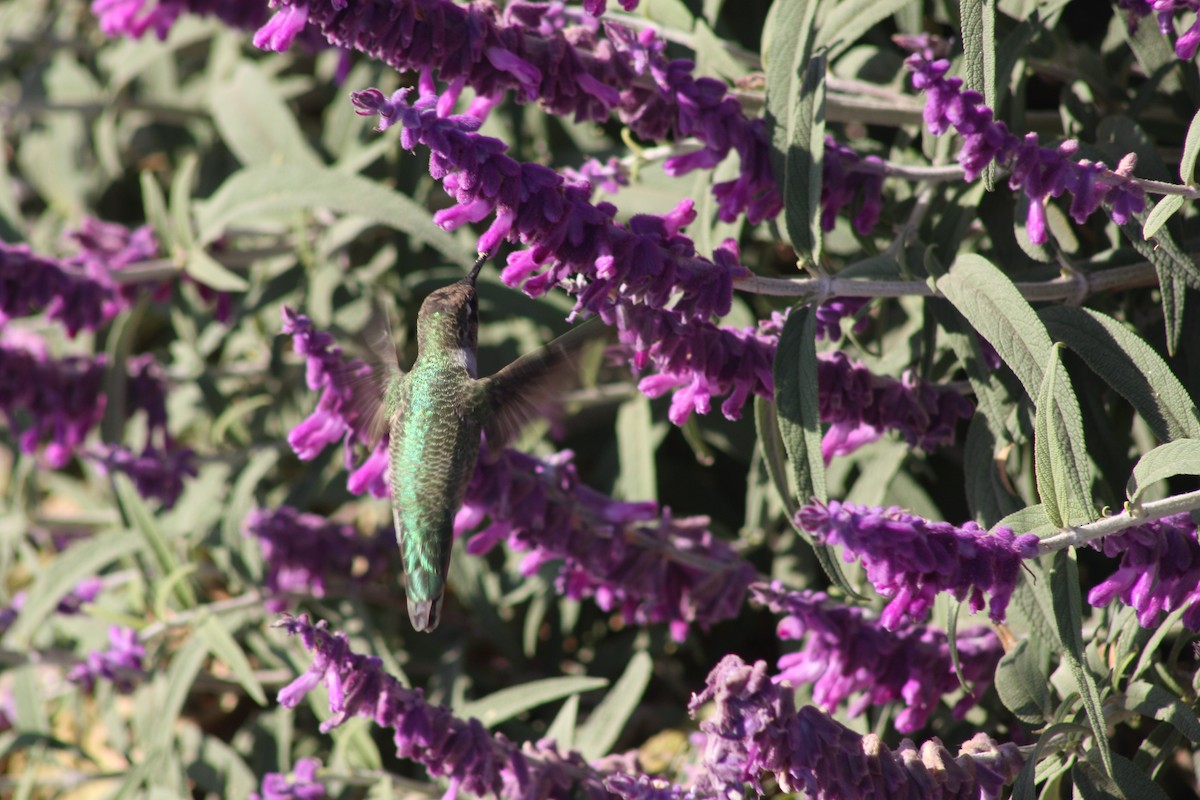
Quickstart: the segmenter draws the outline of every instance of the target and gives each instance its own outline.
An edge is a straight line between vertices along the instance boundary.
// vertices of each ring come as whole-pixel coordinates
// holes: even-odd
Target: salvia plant
[[[723,800],[727,798],[1179,798],[1200,796],[1200,409],[1199,21],[1197,0],[584,0],[581,4],[512,0],[7,0],[0,16],[0,796],[18,798],[503,798],[507,800]]]

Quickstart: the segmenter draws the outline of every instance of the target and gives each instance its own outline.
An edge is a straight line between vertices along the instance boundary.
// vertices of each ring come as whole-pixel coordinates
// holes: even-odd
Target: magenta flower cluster
[[[863,157],[849,147],[839,143],[831,136],[826,135],[822,167],[821,222],[824,231],[833,231],[837,215],[845,208],[858,201],[858,212],[852,219],[853,228],[860,235],[867,235],[879,221],[883,207],[884,162],[876,156]]]
[[[139,38],[152,29],[159,39],[164,39],[179,16],[184,13],[199,15],[214,15],[232,27],[247,29],[258,27],[266,21],[269,11],[267,2],[247,2],[243,0],[93,0],[91,10],[97,17],[104,33],[109,36],[124,36]]]
[[[70,616],[79,613],[83,604],[93,602],[103,589],[103,581],[97,577],[90,577],[82,580],[69,592],[60,599],[55,609],[57,613]],[[8,606],[0,610],[0,637],[4,634],[13,624],[23,608],[28,594],[24,591],[18,591],[13,596]]]
[[[90,692],[94,689],[97,680],[102,679],[111,682],[118,691],[125,693],[131,692],[143,676],[143,660],[145,653],[143,645],[138,641],[137,632],[131,628],[111,626],[108,633],[110,646],[103,650],[90,652],[86,659],[70,669],[67,676],[68,680],[81,686],[85,691]]]
[[[710,672],[705,690],[693,697],[689,707],[694,717],[702,714],[710,702],[713,712],[699,723],[705,736],[704,771],[698,789],[722,798],[746,798],[746,784],[757,797],[765,794],[763,778],[770,775],[783,792],[803,792],[814,800],[865,800],[879,798],[952,798],[996,800],[1004,786],[1018,774],[1025,759],[1012,743],[999,745],[981,732],[964,744],[956,758],[935,737],[919,747],[906,738],[896,750],[888,749],[874,733],[863,736],[848,729],[811,705],[796,710],[792,688],[772,682],[765,661],[749,665],[735,655],[728,655]]]
[[[926,617],[938,592],[948,592],[961,601],[965,600],[973,613],[988,607],[990,619],[1001,622],[1019,577],[1022,559],[1037,556],[1039,538],[1033,534],[1018,535],[1004,526],[990,532],[969,521],[958,527],[949,523],[929,521],[897,508],[877,508],[831,501],[827,505],[818,503],[803,507],[796,515],[796,523],[814,535],[818,543],[843,546],[845,560],[862,559],[869,581],[882,596],[890,600],[880,619],[885,629],[897,630],[906,618],[918,622]]]
[[[271,596],[264,604],[270,612],[284,611],[290,605],[286,593],[320,598],[325,596],[328,578],[363,583],[387,571],[390,555],[396,551],[391,535],[363,536],[353,525],[328,522],[318,515],[300,512],[286,505],[275,510],[257,509],[249,514],[243,525],[243,534],[259,542],[266,568],[265,587]],[[355,574],[356,561],[363,565]]]
[[[947,633],[930,626],[904,622],[892,631],[862,609],[833,603],[823,592],[789,590],[777,582],[751,586],[752,597],[775,613],[784,615],[777,628],[781,640],[804,640],[803,650],[780,657],[775,681],[793,685],[812,684],[814,703],[830,713],[846,699],[854,697],[846,712],[856,717],[871,707],[899,701],[904,707],[895,720],[895,729],[904,734],[923,728],[942,697],[961,688],[951,657]],[[973,689],[954,706],[954,715],[961,719],[990,685],[1003,651],[998,636],[985,625],[958,631],[956,642],[963,676]]]
[[[1189,61],[1194,58],[1200,45],[1200,17],[1195,17],[1200,11],[1200,0],[1117,0],[1118,7],[1126,11],[1128,26],[1131,34],[1136,30],[1142,18],[1151,14],[1155,14],[1160,33],[1165,37],[1170,37],[1175,34],[1175,19],[1180,13],[1192,12],[1192,23],[1185,32],[1176,38],[1174,49],[1176,56],[1182,60]]]
[[[301,758],[296,763],[291,780],[287,775],[279,773],[267,773],[262,780],[261,792],[250,793],[250,800],[322,800],[326,797],[324,785],[317,779],[316,775],[322,763],[316,758]]]
[[[468,541],[467,552],[483,555],[503,539],[516,551],[528,553],[521,566],[523,574],[532,575],[546,562],[561,560],[556,583],[557,592],[573,599],[593,598],[604,611],[620,611],[628,624],[669,623],[672,638],[683,642],[691,625],[707,626],[736,616],[757,572],[724,541],[711,534],[706,517],[677,518],[654,502],[629,503],[617,501],[581,483],[567,450],[544,460],[507,449],[490,464],[480,466],[470,484],[464,504],[454,523],[460,534],[478,527],[487,518],[491,523]]]
[[[904,37],[902,42],[916,51],[905,62],[912,73],[914,86],[927,95],[924,119],[931,133],[939,135],[952,128],[965,140],[957,158],[968,180],[975,180],[989,164],[995,163],[1008,168],[1010,188],[1023,190],[1030,200],[1027,228],[1031,241],[1040,244],[1046,241],[1045,201],[1049,197],[1071,195],[1070,215],[1080,225],[1102,205],[1107,206],[1114,221],[1123,225],[1146,207],[1143,189],[1130,179],[1137,158],[1128,155],[1115,170],[1110,170],[1104,163],[1073,159],[1079,144],[1071,139],[1054,149],[1040,146],[1037,135],[1031,133],[1020,139],[1008,131],[1004,123],[993,119],[993,111],[984,105],[982,95],[973,90],[964,90],[962,79],[955,77],[946,78],[951,62],[940,55],[941,43],[931,36]]]
[[[1091,546],[1120,561],[1117,572],[1090,590],[1087,601],[1094,606],[1104,606],[1116,598],[1137,610],[1139,623],[1144,627],[1154,627],[1162,613],[1185,609],[1182,618],[1183,625],[1192,631],[1200,631],[1200,544],[1197,540],[1197,523],[1188,512],[1148,522],[1093,542]]]
[[[467,85],[491,103],[510,90],[519,102],[539,102],[550,113],[579,120],[605,121],[613,112],[641,138],[657,141],[671,135],[678,139],[693,137],[705,144],[702,149],[669,159],[663,166],[672,176],[716,166],[733,150],[741,159],[740,177],[714,186],[721,219],[731,222],[744,212],[752,223],[775,216],[782,207],[770,167],[769,147],[762,120],[749,120],[724,83],[710,78],[694,78],[692,61],[668,60],[663,54],[665,44],[650,27],[636,34],[616,23],[604,23],[606,38],[597,37],[594,22],[568,26],[560,4],[510,3],[501,17],[491,5],[461,5],[445,0],[400,0],[385,6],[376,0],[346,3],[335,0],[280,0],[276,16],[254,37],[257,45],[283,51],[306,24],[320,31],[331,44],[363,53],[402,71],[416,71],[435,76],[449,85],[442,109],[444,114]]]
[[[576,753],[561,753],[549,739],[519,747],[502,734],[490,734],[477,719],[457,719],[448,708],[428,704],[421,689],[408,689],[382,670],[380,658],[353,653],[345,633],[331,633],[323,621],[312,625],[306,615],[284,618],[279,624],[289,635],[298,636],[314,659],[306,672],[278,693],[278,702],[288,708],[295,708],[307,694],[321,684],[327,689],[332,716],[320,725],[325,733],[353,717],[366,717],[382,728],[392,729],[397,756],[423,765],[431,776],[449,779],[448,798],[461,791],[513,800],[611,800],[615,796],[603,787],[608,772],[633,772],[637,762],[619,756],[609,764],[590,765]]]

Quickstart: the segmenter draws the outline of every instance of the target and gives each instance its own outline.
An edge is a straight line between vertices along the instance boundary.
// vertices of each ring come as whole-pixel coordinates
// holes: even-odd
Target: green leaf
[[[789,485],[787,457],[781,436],[775,403],[757,395],[754,401],[755,420],[759,447],[768,476],[790,517],[800,508]]]
[[[223,235],[230,224],[244,225],[269,218],[278,218],[301,210],[324,209],[359,216],[408,234],[415,243],[428,245],[454,263],[471,263],[476,256],[456,239],[433,223],[428,210],[408,197],[366,178],[323,168],[290,164],[285,166],[253,166],[235,173],[207,200],[196,204],[200,245],[208,244]]]
[[[1029,754],[1023,767],[1013,784],[1012,800],[1034,800],[1036,796],[1036,782],[1035,778],[1038,767],[1047,751],[1058,746],[1056,742],[1062,736],[1077,730],[1078,726],[1067,723],[1058,723],[1048,727],[1041,733],[1032,753]]]
[[[222,520],[222,536],[227,546],[240,540],[241,527],[254,502],[254,493],[258,485],[279,460],[279,451],[274,449],[264,449],[254,454],[238,476],[230,493],[226,510]]]
[[[618,456],[620,465],[618,483],[620,498],[630,502],[658,500],[655,454],[660,437],[655,436],[649,399],[640,394],[621,404],[617,414],[616,427]]]
[[[1120,226],[1122,232],[1133,247],[1155,267],[1158,275],[1167,331],[1168,352],[1174,354],[1177,347],[1183,319],[1184,289],[1200,287],[1200,270],[1193,259],[1176,242],[1167,225],[1160,228],[1153,240],[1144,238],[1138,222],[1132,221]],[[1145,214],[1139,216],[1139,221],[1145,222]]]
[[[1058,530],[1049,519],[1042,504],[1036,504],[1007,515],[993,527],[1005,526],[1010,528],[1019,534],[1034,533],[1040,536],[1048,535]]]
[[[1048,676],[1041,671],[1027,639],[1021,639],[1015,647],[1004,655],[996,669],[995,684],[1000,697],[1005,706],[1024,722],[1037,726],[1043,725],[1050,716],[1051,700],[1048,688]]]
[[[1197,156],[1200,151],[1200,111],[1197,111],[1190,122],[1186,136],[1180,164],[1180,178],[1183,184],[1192,185]]]
[[[1052,347],[1044,376],[1042,390],[1038,398],[1034,440],[1035,474],[1039,497],[1051,522],[1060,527],[1083,524],[1094,519],[1094,507],[1091,492],[1092,479],[1084,435],[1082,416],[1077,399],[1059,359],[1060,344]]]
[[[1073,547],[1055,554],[1049,576],[1053,598],[1055,623],[1063,655],[1080,696],[1092,731],[1094,745],[1099,751],[1106,773],[1111,776],[1114,769],[1102,711],[1102,699],[1095,681],[1085,664],[1082,628],[1082,605],[1077,564]]]
[[[1142,456],[1137,463],[1127,485],[1127,496],[1132,503],[1138,503],[1148,486],[1158,481],[1178,475],[1200,475],[1200,440],[1192,439],[1180,439],[1159,446]]]
[[[197,245],[187,252],[184,264],[184,272],[199,283],[217,291],[244,292],[248,290],[250,286],[246,279],[228,269],[211,256],[202,246]]]
[[[190,637],[182,647],[174,653],[165,677],[165,694],[156,705],[154,724],[144,730],[145,738],[139,745],[148,755],[156,751],[161,752],[168,750],[172,741],[172,731],[190,693],[196,677],[209,653],[207,642],[201,637]]]
[[[1043,366],[1049,358],[1052,342],[1038,316],[1006,275],[981,256],[969,254],[958,258],[949,272],[936,282],[937,290],[947,298],[970,323],[975,330],[992,344],[1001,358],[1014,372],[1030,398],[1036,400],[1042,385]]]
[[[253,668],[241,647],[220,619],[212,615],[208,615],[197,625],[196,631],[205,642],[210,652],[229,667],[234,676],[252,699],[261,706],[266,707],[268,702],[262,686],[254,672]]]
[[[266,77],[259,65],[241,60],[230,79],[214,82],[208,107],[222,139],[243,165],[267,165],[296,164],[311,168],[320,168],[321,162],[309,145],[292,112],[280,98],[280,87]]]
[[[763,57],[766,74],[766,118],[772,141],[772,161],[784,202],[786,230],[801,263],[814,266],[819,263],[821,248],[820,209],[821,171],[824,149],[824,95],[825,61],[823,56],[814,57],[813,24],[818,4],[812,0],[793,0],[773,4],[765,26]]]
[[[142,549],[144,540],[131,531],[122,530],[98,535],[88,540],[87,546],[68,548],[42,570],[28,590],[24,604],[15,622],[3,638],[6,647],[15,649],[26,644],[48,615],[53,612],[59,601],[83,579],[96,575],[109,564]]]
[[[645,651],[637,650],[621,677],[591,714],[578,732],[577,739],[579,752],[587,760],[594,760],[608,753],[619,737],[632,713],[640,703],[653,671],[653,660]]]
[[[575,748],[575,738],[576,722],[578,714],[580,694],[572,694],[565,702],[546,732],[546,737],[557,743],[562,753]]]
[[[145,216],[147,221],[152,227],[156,236],[166,252],[171,253],[179,246],[179,240],[174,229],[167,207],[167,202],[154,174],[149,171],[142,171],[139,175],[139,181]]]
[[[460,716],[478,719],[485,727],[490,728],[529,710],[568,696],[573,696],[604,687],[609,683],[606,679],[582,676],[567,676],[543,679],[503,689],[467,704],[460,709]]]
[[[960,4],[961,28],[963,40],[965,81],[966,87],[980,92],[984,97],[984,104],[998,112],[996,101],[996,71],[995,0],[963,0]],[[985,187],[991,191],[995,167],[990,163],[985,173]]]
[[[170,189],[170,212],[173,228],[180,247],[186,250],[192,248],[194,241],[194,232],[192,228],[192,199],[194,186],[199,166],[199,157],[194,153],[190,153],[183,158],[172,181]]]
[[[1132,681],[1126,689],[1122,703],[1125,708],[1154,719],[1169,723],[1194,743],[1200,745],[1200,720],[1188,706],[1172,693],[1160,687],[1144,681]]]
[[[170,544],[142,499],[127,476],[118,473],[111,476],[113,484],[122,513],[129,523],[146,541],[158,564],[160,577],[174,573],[180,566]],[[191,583],[182,579],[174,586],[174,594],[184,608],[192,608],[198,603]]]
[[[904,8],[915,4],[915,0],[844,0],[837,4],[821,3],[821,9],[833,7],[822,19],[816,35],[815,46],[828,48],[827,58],[832,60],[842,53],[878,24]]]
[[[1130,402],[1160,439],[1200,438],[1200,414],[1191,396],[1159,354],[1136,333],[1112,317],[1091,309],[1062,306],[1050,306],[1037,312],[1054,339],[1065,343],[1086,362],[1091,369]]]
[[[1150,239],[1154,237],[1168,220],[1184,206],[1185,198],[1181,195],[1167,195],[1158,201],[1145,219],[1142,230],[1142,234],[1145,239]]]

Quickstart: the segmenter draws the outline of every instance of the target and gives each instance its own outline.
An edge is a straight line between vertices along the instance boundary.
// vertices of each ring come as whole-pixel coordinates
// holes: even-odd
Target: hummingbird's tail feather
[[[418,570],[408,574],[406,581],[407,604],[411,623],[417,632],[432,632],[439,624],[445,586],[445,579],[433,571]]]

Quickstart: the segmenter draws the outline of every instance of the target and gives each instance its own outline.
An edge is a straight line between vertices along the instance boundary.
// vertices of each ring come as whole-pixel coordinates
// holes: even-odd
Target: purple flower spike
[[[869,302],[869,298],[835,298],[824,303],[817,307],[814,313],[816,320],[816,338],[835,342],[842,338],[841,320],[847,317],[855,317]],[[864,316],[855,322],[853,329],[855,333],[862,333],[869,323],[869,319]]]
[[[111,682],[121,693],[130,693],[143,675],[144,648],[138,640],[136,630],[112,625],[109,630],[110,647],[103,651],[91,651],[86,660],[75,665],[68,673],[67,679],[83,687],[87,693],[94,689],[96,680],[102,678]]]
[[[65,465],[90,432],[101,420],[105,406],[103,391],[104,357],[69,356],[57,361],[48,357],[44,343],[35,336],[7,328],[0,339],[0,408],[6,416],[23,452],[32,454],[44,445],[44,457],[48,465],[56,469]]]
[[[1190,12],[1194,14],[1200,10],[1200,4],[1195,0],[1118,0],[1118,6],[1127,11],[1127,23],[1131,33],[1136,30],[1141,18],[1152,13],[1156,14],[1158,26],[1161,34],[1167,38],[1174,34],[1174,17],[1181,12]],[[1189,61],[1195,57],[1200,41],[1200,18],[1196,18],[1186,32],[1177,38],[1174,48],[1176,55],[1180,60]]]
[[[692,623],[704,627],[736,616],[756,571],[724,542],[711,534],[706,517],[676,518],[653,502],[631,503],[616,501],[581,484],[567,451],[545,461],[507,449],[492,464],[481,464],[471,482],[455,526],[459,534],[474,528],[488,516],[490,525],[470,539],[466,547],[471,554],[484,554],[503,538],[516,551],[528,552],[521,569],[528,576],[549,560],[563,560],[555,585],[560,593],[573,599],[592,597],[604,611],[620,611],[629,624],[669,623],[672,638],[683,642]]]
[[[831,136],[826,136],[824,149],[822,190],[820,201],[822,210],[821,223],[824,231],[833,231],[837,215],[861,196],[860,210],[853,220],[854,230],[861,235],[869,233],[878,221],[883,209],[883,161],[873,156],[864,158],[847,146],[840,144]]]
[[[455,91],[469,85],[479,97],[496,98],[511,90],[519,102],[539,101],[551,115],[604,122],[613,112],[640,137],[651,140],[697,138],[705,145],[700,151],[671,159],[664,165],[669,174],[681,174],[695,168],[712,168],[734,150],[742,161],[739,177],[713,187],[721,220],[732,221],[744,212],[752,224],[774,216],[782,207],[770,165],[769,146],[762,120],[749,120],[725,84],[714,79],[693,77],[693,62],[665,58],[664,43],[651,28],[636,32],[607,20],[603,27],[607,38],[601,38],[594,21],[584,18],[569,26],[562,4],[510,3],[501,15],[490,5],[462,5],[446,0],[398,0],[384,4],[374,0],[346,3],[339,0],[279,0],[277,15],[287,15],[287,24],[272,22],[270,37],[261,31],[255,42],[278,50],[288,47],[288,33],[305,23],[321,32],[330,43],[366,54],[399,70],[435,75]]]
[[[250,793],[250,800],[323,800],[325,793],[324,785],[317,779],[316,774],[322,763],[315,758],[302,758],[295,764],[293,780],[289,780],[286,775],[279,773],[268,773],[262,780],[262,793]]]
[[[1187,512],[1152,521],[1090,543],[1092,547],[1100,550],[1110,557],[1121,557],[1117,572],[1088,592],[1088,603],[1097,607],[1106,605],[1117,597],[1138,611],[1138,622],[1144,627],[1154,627],[1162,613],[1186,608],[1182,618],[1183,624],[1191,630],[1200,631],[1200,544],[1197,540],[1197,524]]]
[[[171,447],[160,450],[149,444],[139,454],[135,454],[131,449],[117,445],[105,445],[88,454],[105,473],[123,472],[132,480],[140,497],[157,499],[165,510],[173,507],[183,491],[185,479],[195,477],[198,473],[195,454],[191,449]]]
[[[983,105],[983,98],[978,92],[963,89],[961,78],[945,77],[951,62],[940,53],[941,42],[934,37],[918,36],[901,39],[902,46],[916,50],[905,62],[912,73],[914,87],[926,94],[925,121],[930,131],[937,136],[953,127],[964,140],[958,158],[968,180],[975,180],[989,164],[995,163],[1010,170],[1010,188],[1022,188],[1031,201],[1027,225],[1031,240],[1038,244],[1044,243],[1046,234],[1044,204],[1047,197],[1057,197],[1065,192],[1072,197],[1070,212],[1073,219],[1081,224],[1102,205],[1107,205],[1114,220],[1122,225],[1145,208],[1144,191],[1130,179],[1134,163],[1128,155],[1117,170],[1109,170],[1104,164],[1072,159],[1078,143],[1067,142],[1054,149],[1039,146],[1036,134],[1027,134],[1023,141],[1010,133],[1004,123],[994,120],[992,110]]]
[[[880,618],[884,628],[895,632],[906,618],[917,622],[926,616],[938,592],[950,592],[958,601],[966,600],[973,613],[987,606],[991,620],[1003,621],[1008,602],[1016,586],[1022,559],[1036,557],[1039,538],[1033,534],[1018,535],[1003,526],[990,533],[969,520],[961,528],[945,522],[932,522],[895,508],[877,508],[830,501],[828,505],[816,504],[803,507],[796,515],[797,523],[814,535],[820,543],[844,546],[846,561],[861,558],[871,583],[881,595],[891,600]]]
[[[275,595],[290,593],[320,598],[326,596],[326,577],[333,576],[362,583],[384,572],[388,566],[388,556],[394,549],[389,536],[364,537],[353,526],[328,522],[318,515],[302,513],[285,505],[274,511],[259,509],[250,513],[243,524],[243,535],[259,539],[266,567],[265,581],[268,592]],[[264,604],[269,611],[278,612],[288,608],[288,600],[283,597],[272,597]],[[352,571],[357,558],[367,565],[366,573],[352,578]]]
[[[908,622],[889,632],[861,609],[833,604],[823,592],[788,591],[778,582],[768,585],[759,583],[750,588],[755,600],[776,613],[785,615],[778,625],[778,636],[786,640],[806,640],[802,651],[783,656],[778,663],[780,673],[773,680],[794,685],[813,684],[813,701],[829,713],[850,696],[857,695],[847,708],[850,716],[859,716],[870,707],[898,701],[906,707],[895,719],[896,730],[907,734],[922,728],[942,697],[961,688],[950,657],[948,638],[942,630]],[[985,625],[959,631],[956,642],[964,678],[974,689],[954,706],[954,715],[960,719],[976,702],[990,684],[1003,651],[997,635]]]
[[[991,800],[999,798],[1001,789],[1018,774],[1025,761],[1016,744],[998,744],[981,732],[965,744],[954,758],[935,737],[919,747],[906,738],[895,751],[888,749],[874,733],[863,736],[848,729],[812,706],[796,709],[791,688],[772,683],[763,660],[750,666],[735,655],[728,655],[710,673],[705,691],[693,696],[689,707],[694,717],[710,701],[716,708],[699,726],[706,737],[704,767],[699,789],[724,798],[745,798],[747,782],[760,797],[764,792],[762,777],[770,774],[783,792],[803,792],[814,800],[861,800],[897,797],[955,797]]]
[[[93,0],[91,8],[105,34],[111,37],[123,36],[133,38],[140,38],[151,29],[159,39],[165,39],[171,28],[181,15],[215,16],[230,27],[247,30],[259,27],[265,22],[270,12],[267,4],[242,0]]]
[[[617,796],[605,789],[603,781],[612,774],[629,773],[637,768],[628,758],[612,757],[590,765],[574,752],[563,754],[548,740],[518,746],[501,734],[490,735],[477,719],[459,720],[446,707],[429,705],[421,689],[408,689],[382,670],[380,658],[353,653],[345,633],[330,633],[324,621],[311,625],[307,616],[286,617],[278,624],[291,635],[299,637],[314,659],[307,672],[279,692],[278,701],[287,708],[295,708],[307,693],[323,683],[328,692],[331,717],[320,726],[324,733],[355,716],[373,720],[379,726],[392,729],[397,756],[421,763],[433,777],[446,777],[451,785],[447,797],[454,797],[459,789],[480,796],[493,795],[506,800],[587,798],[591,800],[612,800]]]

